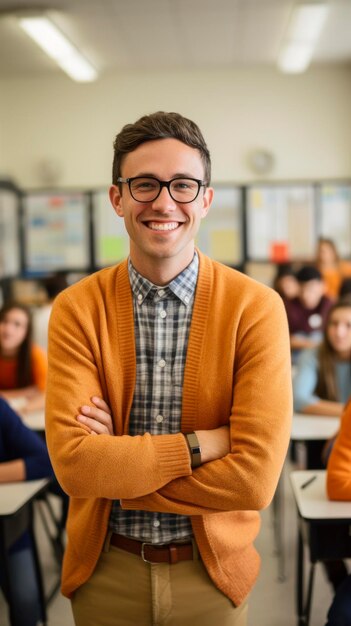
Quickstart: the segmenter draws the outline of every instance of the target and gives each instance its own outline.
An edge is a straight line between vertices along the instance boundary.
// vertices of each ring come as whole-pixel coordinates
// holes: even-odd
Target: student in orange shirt
[[[327,490],[328,496],[331,500],[344,501],[351,500],[351,402],[349,401],[345,408],[342,418],[340,430],[334,444],[329,458],[327,470]],[[341,584],[338,588],[331,606],[329,610],[326,626],[346,626],[351,623],[351,575],[349,575]]]
[[[318,240],[317,253],[317,266],[322,275],[325,285],[325,294],[332,299],[338,297],[340,290],[341,284],[344,278],[351,277],[351,263],[346,261],[341,261],[335,244],[332,239],[325,238],[321,238]]]
[[[23,304],[12,303],[3,307],[0,312],[0,395],[8,401],[21,413],[37,410],[44,408],[46,379],[47,375],[47,358],[45,352],[40,348],[32,343],[32,327],[30,311]]]

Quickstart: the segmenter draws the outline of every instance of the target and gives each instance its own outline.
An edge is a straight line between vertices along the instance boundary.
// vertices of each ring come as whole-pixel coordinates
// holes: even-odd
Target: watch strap
[[[185,435],[186,440],[189,448],[191,459],[191,468],[195,468],[201,465],[201,449],[196,433],[192,432]]]

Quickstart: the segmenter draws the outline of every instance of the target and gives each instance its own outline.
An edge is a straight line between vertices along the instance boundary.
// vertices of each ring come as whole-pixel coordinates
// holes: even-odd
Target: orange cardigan
[[[346,406],[342,416],[340,430],[333,446],[331,454],[328,461],[327,474],[327,492],[330,499],[335,500],[351,500],[351,401],[349,401]]]
[[[176,513],[189,515],[200,552],[209,574],[218,588],[238,605],[247,596],[258,574],[259,558],[253,544],[260,526],[258,510],[268,506],[274,493],[285,456],[289,439],[292,403],[289,337],[285,311],[280,297],[272,290],[233,270],[213,261],[199,253],[200,263],[184,375],[181,431],[185,433],[198,429],[211,429],[230,423],[231,454],[191,471],[187,444],[182,434],[128,436],[128,424],[136,376],[133,306],[126,261],[114,267],[105,269],[77,283],[58,296],[54,304],[49,330],[49,371],[47,393],[47,441],[54,469],[63,488],[71,497],[67,528],[68,542],[64,560],[62,590],[68,597],[91,576],[104,544],[113,499],[120,499],[123,508]],[[79,408],[94,394],[104,397],[112,409],[115,436],[90,436],[76,418]]]

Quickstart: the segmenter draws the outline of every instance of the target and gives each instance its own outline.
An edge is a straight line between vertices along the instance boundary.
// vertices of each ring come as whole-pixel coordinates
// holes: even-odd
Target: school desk
[[[329,559],[341,559],[351,557],[351,538],[350,534],[351,518],[351,502],[338,502],[329,500],[326,493],[326,470],[305,470],[292,472],[290,478],[298,514],[298,536],[296,581],[298,626],[308,626],[311,612],[315,566],[318,561],[325,561]],[[307,589],[305,593],[304,548],[308,551],[309,567]]]
[[[10,615],[11,615],[13,603],[12,591],[9,576],[9,569],[8,550],[19,537],[27,530],[30,534],[32,538],[37,580],[38,584],[44,624],[46,624],[46,605],[44,594],[42,576],[33,526],[33,502],[39,495],[45,491],[49,483],[49,479],[40,479],[40,480],[17,482],[0,484],[0,558],[4,572],[4,585],[9,601]]]

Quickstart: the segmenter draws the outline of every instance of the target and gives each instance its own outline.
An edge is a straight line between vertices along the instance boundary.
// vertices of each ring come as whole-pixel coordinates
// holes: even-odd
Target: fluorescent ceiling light
[[[303,72],[308,66],[311,60],[318,39],[325,23],[329,10],[329,6],[323,2],[311,2],[309,3],[296,5],[293,11],[285,38],[278,59],[278,64],[281,70],[285,72]]]
[[[292,16],[289,26],[287,37],[289,39],[312,42],[317,40],[321,32],[326,20],[329,8],[326,4],[306,4],[304,5],[297,5],[294,10]]]
[[[49,56],[74,80],[80,82],[89,82],[97,79],[97,73],[95,69],[67,39],[62,33],[47,17],[41,16],[33,17],[19,17],[19,23],[22,28],[46,53]]]
[[[289,73],[299,73],[306,70],[311,60],[314,49],[313,45],[310,45],[297,42],[290,42],[281,51],[279,56],[278,63],[279,68],[284,72]]]

